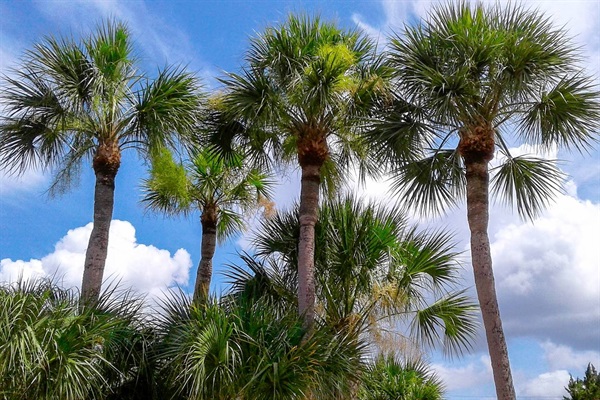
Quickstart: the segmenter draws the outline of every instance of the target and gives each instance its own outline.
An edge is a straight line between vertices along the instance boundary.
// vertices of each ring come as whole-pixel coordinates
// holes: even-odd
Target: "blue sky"
[[[521,398],[559,398],[570,374],[581,375],[589,361],[600,367],[600,187],[600,162],[597,150],[588,155],[569,154],[558,151],[545,156],[565,160],[560,165],[571,176],[565,185],[566,191],[535,223],[526,223],[499,204],[491,210],[490,231],[500,305],[505,325],[516,387]],[[410,1],[146,1],[20,1],[2,0],[0,4],[0,72],[5,74],[18,63],[20,55],[44,35],[77,35],[89,33],[98,21],[109,16],[124,20],[131,28],[142,69],[151,74],[167,64],[179,63],[198,73],[208,88],[216,88],[223,71],[238,71],[250,36],[294,11],[316,12],[347,27],[360,27],[384,44],[388,34],[424,16],[435,1]],[[79,185],[60,197],[48,198],[45,194],[51,175],[43,171],[26,171],[22,177],[10,177],[0,170],[0,280],[14,279],[19,273],[62,276],[66,285],[78,285],[91,221],[94,178],[91,169],[83,169]],[[140,204],[139,182],[146,175],[142,163],[133,152],[125,155],[117,178],[116,198],[107,272],[108,277],[120,279],[153,296],[159,296],[164,288],[179,285],[190,288],[199,258],[200,227],[198,219],[168,219],[145,212]],[[525,2],[545,12],[575,36],[575,43],[585,46],[583,64],[589,73],[600,73],[600,2],[596,0],[578,1],[549,1]],[[448,360],[437,354],[430,356],[434,367],[447,384],[449,399],[494,397],[490,368],[481,334],[474,351],[461,359]],[[465,250],[468,238],[464,208],[459,207],[444,217],[421,222],[424,227],[448,227],[456,232],[459,250]],[[215,260],[216,274],[215,291],[222,291],[221,266],[236,260],[235,253],[245,242],[241,237],[218,249]],[[282,179],[275,198],[278,207],[284,208],[295,200],[298,194],[298,177],[293,171]],[[364,196],[391,203],[386,182],[370,182],[357,190]],[[467,252],[465,256],[464,285],[473,287]],[[536,148],[524,146],[514,151],[536,153]]]

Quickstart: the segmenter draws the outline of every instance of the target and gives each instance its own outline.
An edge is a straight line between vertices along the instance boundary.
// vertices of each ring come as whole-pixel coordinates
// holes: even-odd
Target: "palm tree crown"
[[[397,77],[396,99],[385,111],[390,113],[375,130],[374,138],[390,145],[390,153],[402,148],[395,182],[404,202],[425,212],[438,211],[459,201],[466,196],[468,221],[471,232],[471,253],[476,285],[492,362],[498,399],[515,399],[507,351],[495,291],[488,233],[489,190],[515,205],[521,215],[531,218],[538,214],[560,188],[562,174],[552,161],[530,156],[513,156],[508,145],[516,139],[545,148],[557,145],[582,151],[598,140],[599,95],[592,82],[577,66],[579,54],[563,30],[554,28],[548,19],[541,14],[515,5],[471,6],[465,1],[435,8],[426,21],[393,38],[387,58]],[[490,183],[490,163],[497,150],[501,156]]]
[[[121,163],[121,150],[134,147],[143,152],[160,146],[176,144],[173,133],[184,134],[193,128],[200,101],[197,78],[181,69],[171,67],[160,71],[155,79],[151,80],[137,71],[129,31],[123,23],[108,20],[88,37],[77,43],[72,39],[48,37],[26,53],[22,63],[13,73],[13,77],[6,77],[2,96],[6,111],[0,123],[0,160],[2,167],[10,171],[21,172],[34,165],[55,170],[56,174],[51,190],[54,192],[66,189],[79,172],[83,161],[91,162],[96,175],[96,185],[94,207],[94,225],[86,255],[82,293],[84,299],[97,300],[107,252],[108,236],[114,201],[114,180]]]
[[[246,57],[247,66],[241,75],[231,74],[224,82],[228,90],[225,103],[229,109],[247,123],[245,143],[253,148],[268,149],[277,163],[287,163],[296,158],[302,172],[301,182],[300,221],[303,232],[299,242],[300,252],[298,268],[301,275],[299,291],[300,312],[306,316],[306,323],[310,326],[314,313],[314,228],[322,177],[332,184],[342,177],[340,171],[349,166],[351,160],[358,159],[363,169],[368,169],[365,162],[367,150],[364,140],[356,131],[356,119],[369,112],[373,100],[383,89],[384,79],[379,75],[383,70],[374,53],[374,44],[358,31],[344,31],[317,18],[290,16],[284,24],[270,29],[252,40],[251,47]]]
[[[248,168],[239,154],[231,154],[226,158],[219,155],[209,148],[198,151],[192,151],[189,162],[185,165],[179,164],[174,161],[171,153],[165,150],[153,157],[150,178],[144,181],[143,186],[146,194],[142,200],[150,209],[171,215],[180,214],[188,214],[194,211],[200,211],[202,228],[202,255],[198,270],[194,298],[207,300],[212,273],[212,257],[215,250],[216,240],[224,240],[244,228],[243,214],[251,208],[259,206],[262,200],[263,204],[270,196],[271,182],[266,175],[255,169]]]

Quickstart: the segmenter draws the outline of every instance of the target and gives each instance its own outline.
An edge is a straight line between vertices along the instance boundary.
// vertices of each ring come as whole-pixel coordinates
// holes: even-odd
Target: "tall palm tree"
[[[252,39],[251,46],[246,56],[246,66],[242,74],[231,74],[223,81],[228,91],[225,100],[226,107],[248,125],[246,143],[254,148],[267,149],[278,164],[285,164],[296,159],[301,171],[299,256],[298,260],[299,286],[298,294],[299,312],[304,316],[306,325],[310,327],[314,318],[314,233],[322,179],[327,179],[331,185],[342,176],[341,172],[356,156],[363,161],[367,152],[364,141],[356,132],[356,118],[367,113],[375,95],[383,91],[383,82],[373,43],[359,31],[345,31],[318,18],[291,15],[286,22],[276,27],[269,27],[260,35]]]
[[[184,134],[193,128],[199,103],[198,82],[195,77],[179,68],[166,67],[152,80],[137,71],[129,32],[125,24],[115,21],[105,21],[95,32],[78,43],[67,37],[60,38],[48,37],[26,52],[22,63],[5,82],[2,93],[5,108],[0,125],[0,165],[16,173],[36,165],[57,170],[52,192],[66,188],[79,172],[83,161],[91,161],[96,177],[93,220],[93,227],[86,253],[82,286],[82,298],[86,301],[97,301],[101,286],[108,246],[109,228],[113,212],[115,179],[121,163],[121,151],[127,148],[136,148],[141,152],[161,146],[174,144],[175,137],[172,133]]]
[[[488,233],[489,191],[515,205],[522,217],[534,218],[560,188],[562,175],[553,162],[530,156],[513,156],[508,144],[517,140],[547,148],[557,145],[582,151],[598,140],[599,95],[592,81],[578,68],[579,50],[570,41],[565,31],[553,27],[549,19],[540,13],[517,5],[497,6],[459,2],[435,8],[427,20],[392,38],[388,58],[397,78],[396,100],[385,111],[388,115],[375,131],[374,139],[391,144],[390,149],[403,149],[395,182],[403,200],[424,212],[438,211],[457,203],[466,195],[467,217],[471,233],[471,254],[476,286],[484,323],[498,399],[515,399],[507,349],[495,291]],[[497,150],[500,156],[490,183],[490,163]]]
[[[145,195],[142,200],[148,208],[171,215],[188,214],[199,210],[202,229],[201,248],[201,258],[198,266],[194,294],[194,301],[205,303],[208,298],[212,272],[212,261],[215,251],[217,239],[222,241],[244,228],[243,214],[253,207],[258,207],[270,197],[271,182],[266,175],[255,169],[249,168],[244,164],[244,160],[239,154],[222,157],[209,148],[198,151],[192,151],[189,162],[185,165],[174,162],[171,152],[165,150],[153,157],[149,179],[143,181]]]

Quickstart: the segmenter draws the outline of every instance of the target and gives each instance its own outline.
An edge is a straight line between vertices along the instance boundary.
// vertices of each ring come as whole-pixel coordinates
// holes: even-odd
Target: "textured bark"
[[[488,162],[492,159],[494,147],[493,130],[479,127],[472,130],[461,138],[459,149],[465,161],[466,171],[467,197],[467,215],[471,236],[471,255],[476,287],[483,320],[493,373],[497,396],[501,400],[516,400],[510,366],[507,347],[502,325],[495,287],[488,231],[489,211],[489,181]]]
[[[304,319],[304,328],[310,331],[314,323],[315,315],[315,288],[314,265],[315,243],[315,227],[318,217],[320,178],[321,167],[329,155],[325,132],[318,127],[309,125],[304,127],[304,131],[300,132],[297,146],[299,163],[301,168],[301,185],[299,219],[300,227],[298,249],[298,303],[299,313]]]
[[[315,240],[315,227],[317,220],[319,197],[320,173],[320,166],[310,165],[302,167],[299,221],[300,227],[300,231],[298,247],[298,302],[299,312],[304,318],[304,328],[309,329],[313,326],[315,315],[315,289],[314,266]]]
[[[212,262],[216,246],[217,222],[217,212],[216,207],[207,207],[204,211],[201,218],[202,231],[201,258],[198,267],[193,298],[195,304],[206,304],[208,299],[210,286],[212,277]]]
[[[93,161],[93,166],[96,178],[94,201],[93,227],[88,244],[85,260],[81,292],[81,297],[84,302],[93,304],[98,301],[102,283],[109,242],[109,231],[112,218],[114,203],[115,178],[120,166],[120,150],[116,144],[104,144],[99,146]]]

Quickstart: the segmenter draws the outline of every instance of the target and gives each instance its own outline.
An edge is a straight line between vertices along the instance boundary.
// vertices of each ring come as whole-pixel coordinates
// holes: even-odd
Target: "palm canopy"
[[[226,157],[208,147],[200,150],[190,150],[190,158],[185,165],[175,162],[170,151],[164,150],[153,157],[150,178],[144,181],[145,196],[142,200],[149,209],[172,215],[177,214],[188,214],[198,210],[202,227],[201,250],[201,257],[198,268],[194,294],[195,302],[207,302],[210,285],[212,278],[212,261],[215,251],[217,239],[222,241],[244,228],[244,216],[250,209],[268,205],[272,183],[267,176],[258,170],[248,167],[239,153],[231,153]]]
[[[452,249],[453,243],[450,234],[440,231],[419,231],[408,225],[402,212],[371,204],[364,204],[352,197],[332,199],[321,206],[316,229],[315,270],[317,293],[317,308],[322,319],[332,326],[370,331],[375,339],[385,339],[385,325],[391,325],[393,331],[404,322],[410,325],[410,332],[402,336],[420,347],[441,345],[449,354],[456,354],[469,347],[475,331],[474,312],[475,306],[464,294],[453,289],[457,281],[457,253]],[[264,222],[254,241],[258,256],[270,260],[280,260],[270,268],[275,274],[271,279],[275,286],[283,285],[293,292],[297,276],[296,266],[298,254],[297,244],[299,229],[296,209],[276,216]],[[287,299],[279,290],[269,289],[280,297]]]
[[[367,143],[359,133],[362,125],[360,118],[369,115],[376,100],[385,92],[386,70],[379,57],[375,55],[373,43],[359,31],[345,31],[330,23],[323,22],[318,18],[291,15],[285,23],[274,28],[267,28],[264,33],[253,39],[246,57],[247,66],[241,75],[231,74],[223,81],[227,89],[223,105],[246,127],[233,139],[241,142],[253,155],[270,154],[279,166],[296,159],[301,170],[300,213],[299,217],[300,225],[298,268],[300,276],[298,290],[299,313],[305,315],[305,326],[311,326],[314,316],[314,224],[316,223],[320,192],[324,188],[335,190],[343,175],[342,171],[357,164],[361,174],[378,171],[369,162]]]
[[[164,146],[177,144],[177,137],[185,139],[194,127],[201,100],[197,78],[180,68],[165,68],[152,80],[137,71],[127,27],[120,22],[107,21],[98,27],[95,33],[77,43],[72,39],[47,37],[32,49],[26,52],[20,67],[4,80],[1,97],[6,107],[0,121],[0,168],[15,172],[22,172],[33,165],[57,171],[50,193],[67,189],[73,180],[77,178],[84,160],[92,163],[96,178],[94,201],[93,227],[86,253],[82,286],[82,299],[86,301],[98,301],[107,253],[114,202],[115,179],[121,163],[121,150],[133,147],[144,153]]]
[[[57,169],[56,185],[68,183],[78,170],[83,160],[92,161],[102,146],[117,146],[121,149],[132,147],[141,150],[167,144],[175,144],[173,133],[187,133],[194,127],[194,115],[200,104],[199,83],[193,75],[177,67],[165,68],[152,80],[137,70],[129,31],[124,24],[116,21],[107,21],[100,25],[94,34],[77,44],[72,38],[56,38],[48,36],[25,54],[21,65],[6,78],[2,97],[5,105],[5,113],[1,123],[0,152],[2,167],[17,172],[33,166],[39,166]]]
[[[407,27],[403,35],[392,38],[387,59],[395,74],[397,83],[394,100],[384,111],[392,114],[375,126],[373,138],[383,144],[391,144],[388,155],[399,162],[394,181],[402,200],[423,212],[438,212],[466,197],[472,263],[476,287],[484,324],[498,398],[515,399],[509,358],[496,295],[488,230],[490,190],[507,202],[513,203],[523,217],[534,218],[561,188],[562,174],[554,162],[527,155],[513,156],[508,145],[515,140],[547,148],[557,146],[583,151],[598,140],[598,121],[600,117],[600,96],[592,81],[577,66],[579,54],[563,30],[554,28],[548,19],[541,14],[516,5],[472,5],[462,1],[434,8],[428,19],[415,27]],[[497,150],[500,155],[496,168],[490,163]],[[490,183],[490,164],[494,174]]]
[[[231,73],[223,82],[227,90],[223,103],[231,112],[245,122],[248,128],[237,139],[242,140],[250,149],[267,150],[276,162],[285,164],[297,159],[301,166],[306,163],[325,164],[326,178],[340,178],[339,170],[349,166],[354,154],[365,169],[375,172],[365,164],[367,152],[366,144],[357,133],[360,119],[369,113],[376,98],[384,93],[388,69],[383,66],[372,41],[359,31],[345,31],[316,17],[290,15],[287,21],[280,26],[267,28],[262,34],[252,39],[242,74]]]
[[[398,141],[412,144],[414,161],[400,168],[396,183],[404,198],[424,212],[437,211],[462,199],[465,185],[463,159],[476,157],[492,158],[496,149],[501,156],[492,183],[492,190],[508,202],[514,204],[521,215],[532,218],[539,213],[560,187],[561,173],[552,162],[528,155],[513,156],[508,145],[518,140],[547,149],[556,145],[581,151],[588,148],[597,141],[600,112],[598,93],[591,78],[584,75],[578,65],[580,58],[579,49],[573,46],[564,30],[554,28],[548,18],[535,11],[525,9],[518,5],[470,6],[466,1],[436,7],[424,23],[413,27],[407,27],[405,32],[392,38],[387,58],[397,77],[396,106],[391,108],[393,116],[380,125],[377,135],[391,143]],[[408,125],[407,118],[420,119]]]
[[[206,213],[214,213],[217,220],[217,237],[223,241],[244,227],[244,213],[260,206],[261,202],[271,197],[272,182],[266,174],[245,165],[243,157],[238,153],[225,158],[209,148],[200,150],[192,150],[189,160],[183,164],[176,162],[169,151],[164,150],[153,157],[149,178],[143,181],[144,196],[142,200],[149,209],[171,215],[181,214],[186,215],[198,211],[202,215]]]

